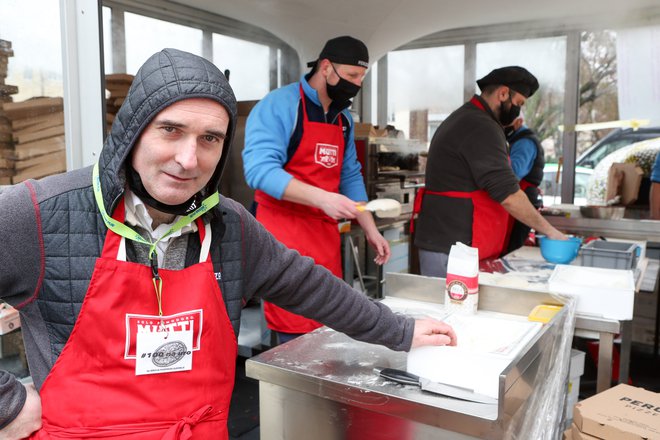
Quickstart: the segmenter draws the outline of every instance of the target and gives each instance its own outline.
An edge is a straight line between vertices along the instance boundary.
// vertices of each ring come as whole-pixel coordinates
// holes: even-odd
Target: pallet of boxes
[[[115,74],[109,74],[105,76],[106,102],[106,124],[109,132],[116,115],[119,109],[123,103],[134,78],[133,75],[122,73]]]
[[[6,185],[11,184],[11,177],[12,175],[9,162],[5,157],[5,153],[12,148],[12,129],[10,120],[6,116],[2,108],[5,103],[12,102],[12,96],[18,92],[18,87],[13,85],[6,84],[6,79],[8,71],[8,64],[9,58],[13,56],[13,52],[11,42],[0,39],[0,185]]]
[[[660,440],[660,394],[625,384],[620,384],[582,401],[575,405],[571,429],[565,432],[564,438],[571,440]]]
[[[64,172],[66,168],[64,129],[63,98],[59,97],[55,98],[42,97],[29,99],[21,102],[13,102],[11,95],[18,93],[18,87],[5,84],[9,57],[14,56],[10,41],[0,40],[0,158],[0,184],[15,184],[31,178],[38,178],[53,174]]]
[[[15,184],[28,179],[35,179],[66,171],[65,132],[64,124],[63,101],[62,97],[39,97],[20,102],[9,102],[3,104],[4,116],[9,120],[12,129],[11,140],[11,147],[2,149],[5,168],[5,175],[11,178],[11,184]]]

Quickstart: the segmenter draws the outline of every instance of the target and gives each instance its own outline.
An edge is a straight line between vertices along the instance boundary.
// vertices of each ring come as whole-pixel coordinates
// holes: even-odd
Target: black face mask
[[[165,213],[177,215],[185,215],[190,212],[199,207],[202,199],[201,191],[197,193],[184,203],[176,205],[167,205],[155,199],[148,193],[141,180],[140,176],[132,166],[128,165],[126,168],[126,176],[129,188],[139,197],[142,202],[151,207]]]
[[[352,82],[346,80],[340,76],[332,64],[333,69],[339,78],[339,82],[335,85],[331,85],[326,81],[326,87],[327,93],[329,97],[332,101],[337,101],[342,102],[350,100],[360,91],[361,87],[352,83]]]
[[[511,98],[508,99],[510,100],[500,103],[500,111],[499,120],[502,126],[508,126],[520,115],[521,107],[512,104]],[[510,109],[506,109],[505,103],[508,102],[511,104],[509,108]]]

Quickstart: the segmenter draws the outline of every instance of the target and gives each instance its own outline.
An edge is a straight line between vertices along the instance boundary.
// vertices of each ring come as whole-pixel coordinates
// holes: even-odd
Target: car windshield
[[[596,166],[602,159],[611,153],[621,148],[634,142],[636,140],[632,139],[624,138],[602,145],[602,148],[595,149],[583,157],[579,164],[579,165],[588,167],[592,168]]]
[[[638,130],[626,129],[620,129],[613,132],[596,143],[580,156],[576,161],[576,165],[593,169],[608,155],[624,147],[637,142],[656,138],[660,138],[660,127],[646,127]]]

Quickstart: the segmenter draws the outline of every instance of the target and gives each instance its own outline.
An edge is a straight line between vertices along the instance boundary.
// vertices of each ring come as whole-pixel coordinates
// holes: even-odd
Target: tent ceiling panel
[[[657,0],[561,0],[545,1],[513,0],[461,0],[240,0],[179,0],[175,2],[252,24],[271,32],[293,47],[299,54],[302,63],[314,59],[327,39],[340,35],[349,34],[361,39],[368,45],[373,62],[389,51],[422,37],[442,30],[520,22],[549,21],[555,20],[559,23],[578,20],[582,22],[600,21],[616,27],[617,21],[624,22],[631,19],[642,20],[660,16]]]

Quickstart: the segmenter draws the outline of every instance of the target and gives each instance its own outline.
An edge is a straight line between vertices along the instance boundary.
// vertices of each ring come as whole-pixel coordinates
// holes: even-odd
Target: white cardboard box
[[[1,303],[0,306],[0,334],[6,334],[20,327],[20,320],[19,315],[17,310],[5,303]]]
[[[632,270],[621,270],[557,264],[549,280],[549,290],[551,293],[568,294],[578,298],[576,313],[618,320],[632,320],[633,314],[635,288]]]

